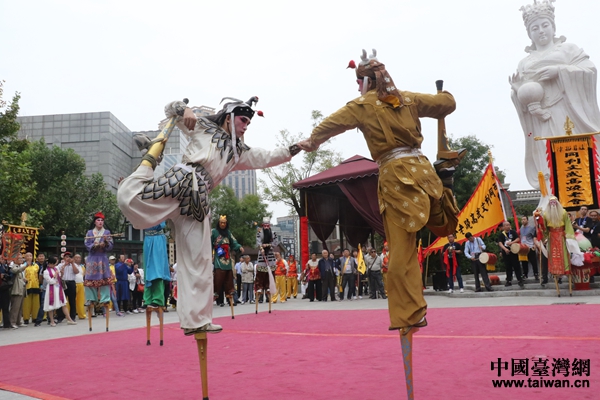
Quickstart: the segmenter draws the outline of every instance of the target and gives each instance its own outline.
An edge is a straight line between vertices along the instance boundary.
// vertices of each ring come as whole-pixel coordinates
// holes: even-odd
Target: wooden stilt
[[[560,297],[560,291],[559,287],[558,278],[555,274],[553,277],[555,282],[556,292],[557,290],[557,296]]]
[[[402,352],[404,367],[406,388],[407,390],[407,400],[414,400],[414,389],[413,378],[412,359],[412,355],[413,335],[420,329],[416,328],[412,328],[408,333],[404,335],[402,330],[400,330],[400,336]]]
[[[231,314],[233,320],[235,318],[234,313],[234,305],[233,296],[231,295],[225,297],[229,299],[230,309],[231,307]]]
[[[105,306],[105,310],[106,326],[106,332],[110,331],[109,330],[109,325],[110,311],[108,302]]]
[[[272,303],[272,297],[270,293],[270,292],[265,292],[265,299],[266,301],[268,296],[269,311],[269,313],[271,313]],[[268,293],[268,295],[266,294]]]
[[[255,290],[254,294],[255,302],[255,314],[258,314],[258,309],[259,299],[258,294]]]
[[[568,276],[569,292],[569,294],[572,298],[572,276],[570,273]]]
[[[88,320],[89,330],[91,333],[92,329],[92,315],[94,307],[94,304],[92,303],[91,302],[88,306]]]
[[[162,307],[160,307],[157,312],[158,314],[159,323],[160,329],[160,346],[163,346],[163,323],[164,311]]]
[[[151,307],[147,307],[146,310],[146,321],[147,345],[151,345],[151,317],[153,309]]]
[[[198,351],[200,364],[200,369],[202,385],[202,396],[203,400],[208,400],[208,388],[207,365],[207,335],[205,331],[201,333],[196,333],[194,336],[197,342]]]

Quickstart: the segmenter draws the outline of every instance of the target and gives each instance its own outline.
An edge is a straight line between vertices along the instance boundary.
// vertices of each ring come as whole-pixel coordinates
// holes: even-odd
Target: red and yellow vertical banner
[[[23,242],[20,249],[20,253],[24,254],[28,252],[32,253],[34,259],[36,258],[38,249],[39,249],[38,238],[39,229],[38,228],[22,226],[18,225],[7,225],[7,232],[21,236],[23,238]]]
[[[591,150],[593,147],[592,137],[574,137],[569,139],[553,140],[550,147],[552,152],[554,161],[553,166],[554,182],[555,184],[554,191],[562,205],[566,208],[577,207],[584,205],[594,205],[594,200],[593,196],[595,187],[590,167],[593,162],[590,158]]]

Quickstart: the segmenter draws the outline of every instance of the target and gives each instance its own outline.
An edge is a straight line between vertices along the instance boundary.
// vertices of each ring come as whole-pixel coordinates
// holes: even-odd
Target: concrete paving
[[[466,289],[464,293],[459,293],[457,289],[451,294],[444,292],[435,292],[431,289],[426,289],[425,294],[429,308],[484,307],[514,306],[521,305],[549,305],[574,302],[588,304],[600,304],[600,289],[585,291],[574,291],[574,297],[569,297],[566,285],[560,287],[564,297],[557,298],[553,285],[543,291],[554,295],[538,295],[538,289],[532,289],[537,283],[528,283],[532,288],[521,289],[516,284],[509,288],[498,289],[494,286],[495,291],[490,293],[474,293],[473,276],[464,276]],[[15,344],[44,340],[104,333],[105,323],[104,317],[93,318],[94,331],[89,333],[87,320],[80,320],[76,326],[69,326],[64,322],[55,327],[51,327],[44,323],[39,327],[35,327],[31,324],[26,327],[13,330],[0,329],[0,347]],[[273,310],[352,310],[387,309],[387,301],[383,299],[370,299],[366,297],[362,299],[331,302],[311,302],[302,299],[300,294],[297,299],[290,299],[286,303],[273,305]],[[145,314],[134,314],[117,317],[113,311],[110,317],[110,331],[117,331],[145,327]],[[34,398],[0,390],[0,400],[21,400]],[[237,305],[235,311],[237,315],[254,313],[255,308],[254,304]],[[213,314],[215,318],[231,316],[229,307],[219,307],[215,306]],[[176,311],[172,310],[164,315],[164,324],[179,322]],[[268,305],[259,303],[259,312],[266,312]],[[158,323],[154,313],[153,318],[153,324]]]

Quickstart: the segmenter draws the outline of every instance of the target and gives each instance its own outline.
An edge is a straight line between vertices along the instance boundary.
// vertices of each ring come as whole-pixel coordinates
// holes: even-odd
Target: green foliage
[[[489,163],[489,158],[488,153],[492,146],[482,143],[474,134],[456,139],[450,138],[449,143],[451,148],[458,149],[463,148],[467,149],[467,153],[456,170],[454,177],[454,191],[459,208],[462,208],[467,202],[475,190],[480,180],[485,169]],[[502,183],[506,175],[503,171],[496,168],[496,174]]]
[[[17,121],[20,95],[16,93],[12,101],[0,115],[0,218],[14,224],[20,223],[22,212],[28,213],[27,225],[32,226],[43,226],[42,235],[47,236],[59,235],[63,230],[67,236],[78,237],[85,236],[93,214],[100,210],[106,215],[106,222],[117,234],[120,230],[123,217],[118,207],[115,195],[107,189],[101,174],[97,174],[90,177],[84,175],[86,167],[85,160],[71,149],[62,149],[56,146],[48,147],[43,139],[35,142],[18,139],[17,135],[20,127]],[[2,81],[0,81],[0,110],[7,105],[3,99]]]
[[[330,149],[326,144],[322,144],[318,150],[310,153],[303,152],[290,162],[282,164],[276,167],[268,168],[264,170],[268,178],[268,182],[259,178],[259,184],[263,189],[262,194],[267,201],[272,202],[282,202],[290,207],[290,212],[303,216],[304,212],[300,206],[299,191],[292,187],[293,184],[310,176],[338,165],[342,160],[340,152]],[[280,130],[277,141],[279,147],[288,147],[299,142],[306,137],[301,133],[293,134],[286,130]],[[322,112],[313,109],[311,117],[313,128],[317,126],[323,118]],[[300,157],[302,161],[296,161]]]
[[[12,102],[7,105],[6,101],[3,100],[3,86],[4,80],[0,81],[0,109],[6,107],[6,111],[0,111],[0,143],[6,143],[16,138],[21,125],[17,121],[17,117],[19,110],[19,103],[20,95],[17,91],[14,96]]]
[[[28,209],[28,205],[35,195],[36,183],[33,178],[29,152],[19,152],[11,150],[11,145],[3,142],[0,146],[0,220],[6,220],[10,222],[16,222],[20,221],[21,214]]]
[[[258,195],[246,195],[240,200],[238,200],[232,189],[224,185],[219,185],[211,192],[209,196],[211,208],[211,225],[216,228],[220,215],[227,215],[230,231],[236,238],[239,243],[246,247],[254,247],[256,242],[257,224],[261,222],[263,217],[270,215],[267,210],[267,204],[262,201]]]

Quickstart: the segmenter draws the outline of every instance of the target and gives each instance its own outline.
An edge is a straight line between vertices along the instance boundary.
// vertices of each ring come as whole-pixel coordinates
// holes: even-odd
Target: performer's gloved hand
[[[298,145],[299,144],[295,144],[291,146],[290,145],[289,150],[290,154],[292,157],[296,155],[302,150]]]

